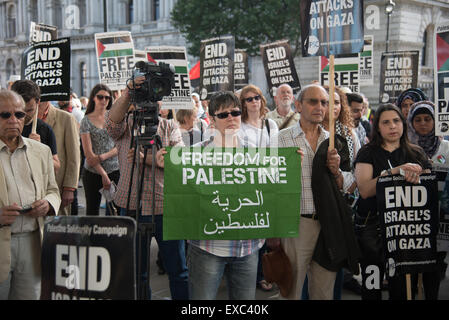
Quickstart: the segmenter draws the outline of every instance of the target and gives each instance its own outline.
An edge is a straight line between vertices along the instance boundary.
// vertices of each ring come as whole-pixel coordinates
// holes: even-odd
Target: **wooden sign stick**
[[[335,85],[335,81],[334,76],[335,78],[334,65],[334,55],[330,55],[329,66],[329,73],[330,77],[329,78],[329,150],[335,149],[334,148],[334,133],[335,129],[334,120],[334,99]]]
[[[37,118],[38,120],[38,108],[36,108],[36,110],[35,114],[33,118],[32,131],[33,134],[36,134],[37,120],[38,122]]]
[[[411,276],[410,274],[406,274],[406,280],[407,296],[407,300],[412,300],[411,283]]]

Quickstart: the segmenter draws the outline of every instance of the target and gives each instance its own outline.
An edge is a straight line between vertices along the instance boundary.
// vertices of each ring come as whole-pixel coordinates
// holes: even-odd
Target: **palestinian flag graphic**
[[[131,78],[134,67],[134,47],[132,38],[130,32],[125,31],[123,32],[112,32],[95,34],[95,41],[97,57],[99,77],[101,83],[109,86],[113,90],[120,90],[125,88],[127,80]]]
[[[436,49],[437,61],[437,72],[448,71],[449,71],[449,31],[447,32],[441,33],[437,33],[436,36],[436,43],[437,51]]]

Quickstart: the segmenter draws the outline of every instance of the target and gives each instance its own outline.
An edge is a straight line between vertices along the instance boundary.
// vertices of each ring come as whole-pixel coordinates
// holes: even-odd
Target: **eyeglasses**
[[[102,100],[105,99],[109,101],[110,99],[111,101],[111,96],[106,96],[98,94],[96,96],[98,100]]]
[[[241,116],[241,112],[242,113],[239,109],[238,111],[224,112],[216,114],[216,117],[220,119],[224,119],[228,118],[229,114],[233,117],[236,117]]]
[[[17,112],[13,112],[15,113],[7,112],[1,112],[0,115],[1,118],[6,120],[10,118],[13,114],[14,115],[16,119],[21,119],[25,117],[26,115],[26,113],[24,112],[20,112],[21,111]]]
[[[244,100],[249,103],[253,101],[254,98],[255,101],[259,101],[261,98],[261,96],[259,95],[255,95],[257,96],[245,98]]]
[[[310,99],[304,99],[304,100],[309,102],[309,104],[313,105],[311,106],[315,106],[318,105],[321,101],[321,105],[324,105],[322,106],[327,107],[329,105],[329,101],[327,100],[321,100],[313,98],[308,98]]]

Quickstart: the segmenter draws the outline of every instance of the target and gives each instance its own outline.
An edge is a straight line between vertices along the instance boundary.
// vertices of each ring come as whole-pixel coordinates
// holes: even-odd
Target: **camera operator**
[[[106,127],[109,134],[116,143],[118,153],[121,176],[114,199],[115,204],[122,208],[122,215],[126,210],[128,197],[130,195],[130,211],[136,211],[137,184],[141,174],[134,172],[131,192],[128,196],[130,181],[130,177],[133,165],[132,161],[133,149],[130,150],[130,144],[133,138],[131,130],[133,121],[133,115],[127,115],[131,104],[130,90],[126,89],[120,98],[116,100],[111,109],[106,114]],[[155,237],[159,247],[164,265],[169,277],[171,296],[173,300],[188,300],[188,273],[185,258],[185,245],[183,240],[169,241],[163,241],[162,230],[163,190],[164,181],[163,160],[162,155],[166,149],[160,149],[157,153],[155,172],[155,218]],[[151,148],[146,158],[142,196],[142,214],[139,218],[139,222],[151,223],[152,214],[151,201],[152,197],[151,182],[153,178],[151,170],[152,166]],[[168,146],[183,145],[179,127],[173,122],[159,117],[159,122],[156,134],[160,136],[163,147]],[[148,270],[147,249],[144,245],[139,253],[141,257],[141,270]],[[151,289],[148,282],[149,276],[146,272],[141,275],[141,280],[150,291],[149,297],[151,298]],[[134,80],[137,85],[144,82],[145,77],[139,77]],[[143,153],[139,151],[141,164],[143,160]]]

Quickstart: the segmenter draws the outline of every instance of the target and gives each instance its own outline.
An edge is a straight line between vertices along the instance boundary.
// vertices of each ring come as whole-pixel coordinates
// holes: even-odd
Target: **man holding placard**
[[[293,278],[293,287],[287,299],[299,299],[306,274],[308,274],[310,299],[332,300],[336,272],[328,270],[315,261],[315,250],[321,230],[321,225],[316,212],[312,188],[312,167],[315,155],[320,145],[330,136],[320,125],[324,119],[325,111],[329,104],[329,97],[325,89],[318,85],[309,85],[302,89],[299,95],[299,109],[301,116],[299,123],[279,133],[277,147],[289,147],[296,146],[300,148],[304,154],[302,165],[302,171],[301,215],[299,227],[299,236],[295,238],[272,239],[268,240],[268,246],[274,249],[281,244],[290,260],[294,271]],[[340,157],[335,148],[327,153],[327,167],[332,174],[339,189],[343,189],[344,177],[340,169]]]

